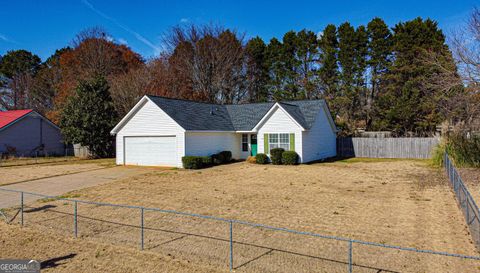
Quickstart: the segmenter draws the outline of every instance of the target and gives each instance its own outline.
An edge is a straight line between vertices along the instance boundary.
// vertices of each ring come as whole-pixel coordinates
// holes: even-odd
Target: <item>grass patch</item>
[[[81,197],[81,194],[67,193],[56,197],[46,198],[40,199],[39,202],[42,203],[46,203],[56,201],[62,199],[70,199],[77,198]]]
[[[325,161],[323,162],[330,163],[343,163],[347,164],[360,163],[375,163],[387,162],[408,161],[412,161],[425,162],[429,160],[425,159],[413,159],[393,158],[364,158],[355,157],[351,158],[332,158]]]

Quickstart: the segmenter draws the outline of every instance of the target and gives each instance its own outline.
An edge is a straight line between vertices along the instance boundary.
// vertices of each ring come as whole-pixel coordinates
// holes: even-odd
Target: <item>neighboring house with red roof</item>
[[[0,154],[8,153],[17,156],[27,156],[44,155],[48,156],[53,155],[63,155],[65,152],[65,146],[63,142],[63,138],[59,127],[35,111],[30,109],[26,110],[20,110],[4,111],[0,112]]]

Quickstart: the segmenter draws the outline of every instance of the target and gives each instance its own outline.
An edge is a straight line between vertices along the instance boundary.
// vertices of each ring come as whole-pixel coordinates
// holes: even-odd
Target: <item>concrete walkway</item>
[[[98,170],[85,171],[80,173],[70,174],[24,182],[0,187],[0,189],[9,189],[42,194],[52,196],[57,196],[71,191],[93,186],[112,181],[147,173],[152,171],[152,169],[144,168],[128,167],[118,166],[116,167],[106,168]],[[0,208],[6,208],[18,205],[20,204],[20,194],[11,192],[2,191],[0,190]],[[28,203],[42,198],[41,197],[24,194],[24,202]]]

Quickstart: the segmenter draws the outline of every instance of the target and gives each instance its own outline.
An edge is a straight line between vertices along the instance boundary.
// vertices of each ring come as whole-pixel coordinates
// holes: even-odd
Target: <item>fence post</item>
[[[142,206],[141,211],[141,250],[144,250],[144,209]]]
[[[349,240],[348,253],[348,259],[349,267],[348,272],[351,273],[353,272],[353,241],[351,240]]]
[[[78,236],[78,229],[77,222],[78,224],[77,213],[77,201],[74,201],[74,234],[76,239]]]
[[[229,252],[230,260],[230,271],[233,271],[233,221],[231,221],[229,222],[230,244],[230,254]]]
[[[21,216],[21,225],[23,228],[24,224],[24,192],[21,192],[21,206],[20,210]]]

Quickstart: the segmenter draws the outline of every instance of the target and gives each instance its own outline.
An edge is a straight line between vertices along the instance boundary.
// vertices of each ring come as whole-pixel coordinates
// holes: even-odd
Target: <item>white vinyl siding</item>
[[[177,153],[171,156],[175,158],[176,166],[178,167],[182,167],[182,163],[181,159],[185,154],[185,130],[180,126],[162,110],[159,107],[149,100],[145,100],[143,104],[137,112],[130,118],[118,132],[116,138],[116,163],[121,165],[124,164],[124,137],[140,136],[145,137],[151,136],[151,137],[174,136],[176,137],[176,142],[175,146]]]
[[[125,144],[125,164],[128,165],[155,166],[177,166],[176,157],[177,150],[176,149],[176,136],[152,137],[135,137],[131,136],[124,138]]]
[[[269,151],[265,152],[264,149],[264,135],[267,134],[277,133],[280,134],[295,134],[295,150],[300,158],[300,162],[303,162],[302,147],[302,130],[288,114],[281,108],[277,107],[265,121],[260,126],[257,136],[258,149],[258,153],[265,153],[269,154]],[[273,147],[268,147],[270,151]]]
[[[237,134],[232,132],[185,132],[185,145],[186,155],[199,156],[207,156],[223,151],[231,151],[233,159],[239,159],[241,152],[241,134]]]
[[[318,160],[336,156],[336,132],[332,128],[329,122],[328,117],[329,113],[321,109],[317,115],[315,121],[310,130],[303,132],[303,144],[302,148],[303,150],[304,162],[306,162]]]
[[[39,115],[33,112],[0,131],[0,153],[5,151],[7,146],[15,147],[18,156],[35,156],[33,150],[43,144],[44,144],[44,151],[45,155],[64,155],[65,151],[65,147],[63,142],[63,138],[59,128],[56,127]]]

